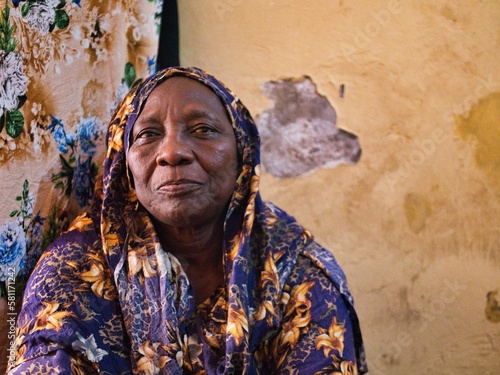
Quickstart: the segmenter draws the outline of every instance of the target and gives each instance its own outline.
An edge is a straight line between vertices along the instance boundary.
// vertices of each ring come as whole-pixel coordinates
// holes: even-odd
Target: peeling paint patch
[[[485,310],[485,314],[487,319],[488,320],[495,323],[499,323],[500,321],[500,307],[499,303],[496,299],[497,293],[498,295],[498,290],[494,290],[496,291],[491,291],[487,293],[487,301]]]
[[[408,193],[405,197],[404,208],[407,220],[410,228],[413,232],[418,233],[422,231],[425,227],[427,219],[431,215],[432,211],[431,205],[426,198],[418,194],[414,193]]]
[[[490,181],[495,188],[500,190],[500,127],[498,123],[500,116],[500,91],[489,95],[481,99],[470,109],[469,113],[456,117],[456,122],[458,134],[464,139],[474,141],[476,145],[475,159],[478,166],[488,176]]]
[[[332,168],[340,164],[356,163],[360,159],[361,151],[357,136],[336,127],[336,112],[327,99],[316,91],[316,87],[309,77],[305,76],[298,79],[287,79],[266,82],[263,86],[263,90],[273,102],[273,107],[265,111],[256,117],[261,137],[262,165],[266,171],[277,177],[295,177],[311,172],[319,167]]]

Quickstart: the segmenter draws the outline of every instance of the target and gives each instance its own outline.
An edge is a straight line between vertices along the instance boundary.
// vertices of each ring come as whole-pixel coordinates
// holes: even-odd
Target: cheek
[[[130,151],[127,160],[128,167],[132,181],[131,182],[135,188],[146,185],[148,180],[147,177],[147,165],[145,161],[148,158],[144,157],[147,155],[140,154],[135,152]]]
[[[226,153],[218,157],[217,164],[216,162],[214,168],[216,171],[216,176],[217,184],[223,189],[225,193],[232,193],[238,174],[238,164],[237,159],[236,152],[232,153]]]

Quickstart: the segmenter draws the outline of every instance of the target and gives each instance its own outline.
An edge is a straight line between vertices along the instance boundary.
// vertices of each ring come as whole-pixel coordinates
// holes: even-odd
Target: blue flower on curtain
[[[35,266],[42,253],[44,248],[43,246],[44,238],[43,234],[44,222],[46,219],[37,214],[31,221],[27,227],[25,231],[26,235],[26,256],[25,267],[21,268],[19,274],[23,278],[27,279],[29,275]]]
[[[154,74],[156,71],[156,55],[152,56],[154,57],[147,57],[147,64],[148,74]]]
[[[99,124],[101,124],[98,118],[94,117],[89,117],[85,118],[82,118],[78,124],[74,133],[69,136],[68,140],[70,144],[74,144],[79,145],[82,152],[85,155],[93,156],[96,151],[96,146],[95,142],[98,138],[100,132],[98,128]]]
[[[64,126],[61,121],[61,120],[51,114],[52,122],[48,128],[51,132],[58,146],[58,150],[62,153],[66,153],[68,150],[68,142],[64,128]]]
[[[15,198],[19,203],[19,208],[10,213],[10,217],[15,219],[7,222],[0,227],[0,297],[6,295],[6,287],[4,282],[9,278],[22,277],[16,283],[25,281],[42,253],[43,247],[43,226],[45,219],[38,214],[33,217],[33,210],[35,199],[33,195],[29,190],[29,184],[26,179],[23,184],[23,192]]]
[[[101,121],[96,117],[89,116],[80,120],[73,133],[67,135],[64,129],[64,125],[60,119],[52,115],[53,121],[49,127],[60,151],[61,171],[52,175],[52,181],[56,184],[56,188],[62,189],[67,197],[71,197],[75,199],[81,208],[88,205],[90,200],[93,196],[95,180],[98,172],[98,166],[93,160],[96,150],[96,143],[104,132],[104,127]]]
[[[25,233],[21,225],[18,221],[12,221],[4,224],[0,229],[0,281],[6,281],[9,276],[14,276],[18,274],[26,255],[26,238]]]

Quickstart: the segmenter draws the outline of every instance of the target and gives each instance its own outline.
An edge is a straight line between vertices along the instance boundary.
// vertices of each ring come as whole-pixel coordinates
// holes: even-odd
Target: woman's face
[[[206,86],[192,79],[184,77],[173,77],[166,80],[153,90],[135,124],[131,136],[131,144],[127,157],[128,166],[131,172],[138,199],[158,223],[178,227],[193,227],[214,223],[223,217],[234,188],[238,170],[236,140],[227,112],[216,94]]]

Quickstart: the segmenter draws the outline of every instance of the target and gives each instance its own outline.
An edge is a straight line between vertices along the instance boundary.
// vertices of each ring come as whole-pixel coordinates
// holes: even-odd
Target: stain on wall
[[[336,127],[336,113],[328,99],[317,92],[316,87],[309,77],[305,76],[297,79],[292,78],[266,82],[262,89],[273,102],[273,107],[261,113],[256,119],[261,137],[262,159],[262,165],[266,171],[277,177],[294,177],[308,173],[319,167],[332,168],[339,164],[355,163],[360,159],[361,151],[357,136]]]
[[[500,128],[499,124],[500,114],[500,92],[495,92],[479,100],[470,110],[467,114],[456,117],[456,122],[458,134],[464,139],[475,142],[475,160],[477,165],[488,177],[490,182],[495,189],[500,190]]]
[[[499,303],[496,299],[497,293],[498,295],[498,290],[494,290],[496,291],[491,291],[487,293],[487,301],[485,310],[485,314],[487,319],[488,320],[495,323],[499,323],[500,321],[500,307]]]
[[[419,194],[415,193],[409,193],[405,195],[404,208],[409,227],[413,232],[418,233],[422,231],[425,227],[427,219],[432,214],[432,208],[430,202],[423,196]]]

